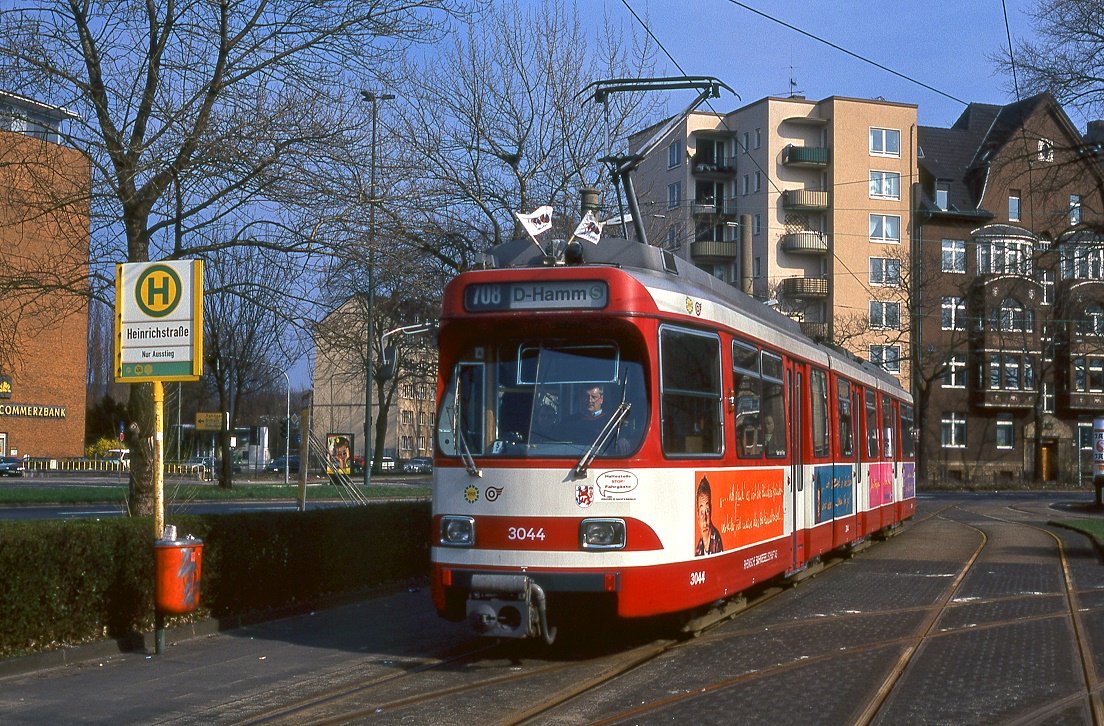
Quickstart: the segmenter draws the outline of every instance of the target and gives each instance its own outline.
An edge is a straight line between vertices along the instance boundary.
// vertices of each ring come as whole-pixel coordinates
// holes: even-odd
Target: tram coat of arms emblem
[[[590,507],[594,499],[594,486],[591,484],[581,484],[576,486],[576,501],[578,506],[584,508]]]

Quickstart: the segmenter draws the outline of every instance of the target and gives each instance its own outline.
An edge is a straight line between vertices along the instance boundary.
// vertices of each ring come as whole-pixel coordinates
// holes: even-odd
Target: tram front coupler
[[[517,574],[479,574],[472,577],[471,588],[467,602],[467,617],[473,628],[482,635],[515,638],[541,637],[549,644],[553,644],[557,630],[548,626],[546,597],[542,588],[527,575]]]

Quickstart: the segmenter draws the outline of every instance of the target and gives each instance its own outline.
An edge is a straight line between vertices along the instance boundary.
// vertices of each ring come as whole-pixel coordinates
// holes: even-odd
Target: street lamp
[[[364,466],[363,483],[365,487],[370,485],[374,444],[371,436],[372,430],[373,345],[374,327],[373,321],[374,309],[374,267],[376,184],[377,118],[379,101],[394,100],[394,94],[378,94],[373,91],[361,91],[364,100],[371,104],[371,136],[368,249],[367,345],[365,370],[366,374],[364,440]]]

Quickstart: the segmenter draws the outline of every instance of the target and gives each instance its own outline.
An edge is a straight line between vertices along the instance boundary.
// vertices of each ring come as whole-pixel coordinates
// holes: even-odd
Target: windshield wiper
[[[483,473],[478,467],[467,443],[465,434],[461,425],[460,408],[459,381],[457,384],[454,394],[454,404],[452,412],[452,424],[460,450],[460,454],[468,474],[473,477],[482,477]]]
[[[622,401],[614,412],[597,437],[572,470],[575,478],[585,478],[590,464],[598,453],[605,445],[613,433],[619,426],[621,422],[626,416],[631,408],[632,404],[626,401]]]

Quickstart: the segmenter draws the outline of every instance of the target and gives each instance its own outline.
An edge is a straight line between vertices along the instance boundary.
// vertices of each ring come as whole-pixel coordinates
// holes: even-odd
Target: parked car
[[[285,466],[290,473],[298,473],[300,466],[300,458],[296,454],[289,457],[281,456],[274,459],[265,467],[265,471],[281,473],[285,471]]]
[[[423,474],[432,472],[433,468],[432,459],[428,457],[413,457],[403,465],[403,471],[407,473]]]
[[[23,470],[24,463],[22,458],[9,456],[0,457],[0,476],[9,476],[16,477],[23,476]]]

